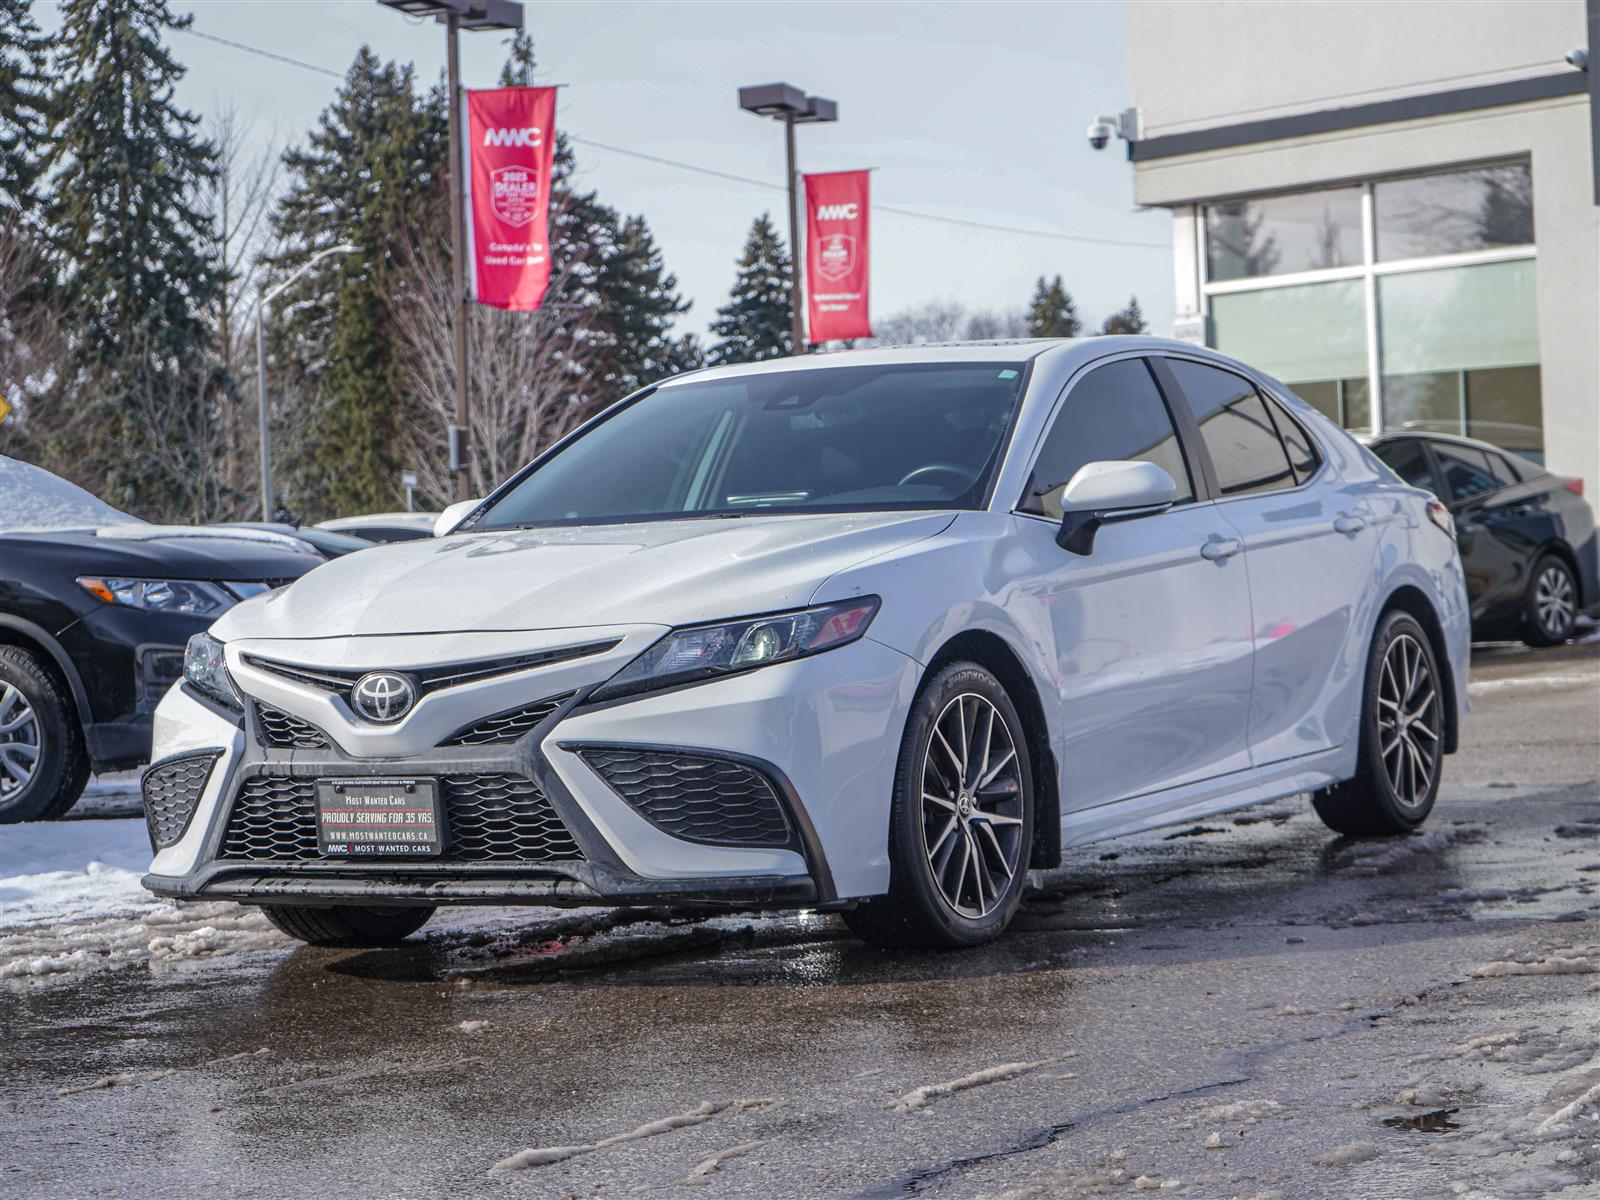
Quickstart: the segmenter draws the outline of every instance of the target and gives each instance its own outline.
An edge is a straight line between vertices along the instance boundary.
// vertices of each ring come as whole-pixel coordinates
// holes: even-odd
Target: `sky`
[[[812,172],[873,167],[873,202],[949,218],[1106,241],[1088,242],[984,230],[877,211],[872,224],[872,310],[878,317],[925,301],[955,301],[974,311],[1023,309],[1039,276],[1061,274],[1084,316],[1095,323],[1137,295],[1155,333],[1170,331],[1172,280],[1168,214],[1133,206],[1131,168],[1119,145],[1095,154],[1083,133],[1096,114],[1117,112],[1129,102],[1124,11],[1119,1],[1008,3],[789,0],[785,3],[588,0],[576,3],[534,1],[524,5],[543,83],[563,84],[556,124],[575,137],[771,183],[768,188],[702,175],[583,144],[576,145],[581,181],[615,209],[646,216],[691,308],[679,327],[702,333],[727,295],[751,220],[766,210],[786,233],[782,127],[737,108],[739,85],[784,81],[839,102],[839,122],[799,129],[799,167]],[[444,29],[361,0],[174,0],[173,11],[194,13],[194,30],[343,73],[363,42],[385,58],[413,61],[424,83],[443,72]],[[204,116],[232,106],[261,147],[279,149],[304,137],[339,86],[335,78],[187,34],[172,33],[169,45],[190,71],[177,90],[180,104]],[[494,86],[504,56],[506,34],[462,33],[462,73],[465,86]],[[55,4],[39,2],[35,14],[47,29],[58,24]]]

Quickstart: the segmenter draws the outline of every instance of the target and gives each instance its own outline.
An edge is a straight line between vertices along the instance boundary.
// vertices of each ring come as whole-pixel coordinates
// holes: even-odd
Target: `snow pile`
[[[1563,947],[1540,956],[1529,953],[1510,952],[1501,960],[1478,965],[1473,969],[1473,977],[1480,978],[1519,976],[1580,974],[1600,973],[1600,947],[1591,947],[1578,951],[1568,947]]]
[[[701,1124],[723,1114],[736,1115],[745,1111],[777,1105],[782,1101],[774,1096],[718,1102],[705,1101],[686,1112],[649,1122],[630,1131],[593,1142],[576,1145],[524,1150],[500,1160],[489,1169],[491,1175],[551,1165],[617,1145],[662,1135],[679,1129]]]
[[[141,523],[98,529],[96,533],[97,538],[127,541],[145,541],[157,539],[184,538],[218,539],[267,545],[321,557],[319,552],[309,543],[297,537],[279,532],[232,526],[204,525],[150,525]]]
[[[43,469],[0,455],[0,531],[80,529],[123,524],[140,525],[138,519],[109,506],[85,490]]]
[[[1339,851],[1333,859],[1333,866],[1357,876],[1376,876],[1422,867],[1429,858],[1435,859],[1452,844],[1452,835],[1436,831],[1399,838],[1358,842]]]
[[[1194,1115],[1175,1123],[1173,1128],[1180,1131],[1186,1131],[1205,1126],[1221,1126],[1235,1129],[1240,1137],[1248,1127],[1254,1126],[1271,1117],[1288,1115],[1284,1106],[1274,1099],[1242,1100],[1204,1108]]]
[[[1371,1142],[1357,1142],[1340,1146],[1327,1151],[1312,1154],[1311,1159],[1312,1163],[1319,1166],[1334,1167],[1341,1167],[1372,1160],[1378,1157],[1380,1153]]]
[[[144,820],[139,818],[112,820],[49,822],[0,825],[0,929],[31,923],[153,911],[158,902],[138,884],[152,857]]]
[[[1549,1031],[1537,1028],[1498,1030],[1464,1039],[1441,1053],[1413,1059],[1412,1064],[1458,1060],[1492,1062],[1515,1066],[1523,1074],[1550,1074],[1588,1063],[1600,1049],[1600,1044],[1567,1034],[1565,1030]]]
[[[680,1186],[694,1186],[703,1185],[708,1182],[708,1177],[718,1171],[723,1163],[730,1160],[743,1157],[766,1144],[763,1139],[726,1148],[704,1159],[693,1168],[686,1177],[677,1181]]]
[[[981,1086],[1012,1079],[1035,1070],[1049,1060],[1030,1062],[1016,1062],[989,1067],[949,1081],[919,1086],[892,1101],[889,1106],[894,1111],[905,1113],[925,1108],[932,1100]]]
[[[1479,1091],[1483,1085],[1481,1081],[1468,1081],[1464,1082],[1426,1079],[1413,1084],[1400,1091],[1394,1099],[1393,1104],[1434,1109],[1445,1107]]]

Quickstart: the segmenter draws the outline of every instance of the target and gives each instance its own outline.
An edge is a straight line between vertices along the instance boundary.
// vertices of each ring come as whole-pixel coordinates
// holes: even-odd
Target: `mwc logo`
[[[485,130],[483,142],[484,147],[499,146],[511,146],[533,148],[540,146],[542,142],[542,131],[537,125],[523,128],[490,128]]]
[[[840,204],[819,205],[817,209],[817,217],[818,221],[831,220],[855,220],[859,218],[859,206],[856,202]]]

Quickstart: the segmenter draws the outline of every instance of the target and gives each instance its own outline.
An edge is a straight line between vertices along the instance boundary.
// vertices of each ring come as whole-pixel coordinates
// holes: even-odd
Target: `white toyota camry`
[[[885,946],[958,947],[995,937],[1012,917],[1028,874],[1083,843],[1303,792],[1332,829],[1351,834],[1405,834],[1428,816],[1467,707],[1468,607],[1449,514],[1272,379],[1215,353],[1167,340],[1118,337],[852,352],[701,371],[643,390],[590,421],[483,500],[446,510],[438,536],[334,560],[287,587],[237,606],[189,645],[184,676],[155,713],[155,761],[142,782],[155,859],[145,885],[161,895],[259,904],[279,928],[314,944],[384,945],[417,930],[440,904],[664,903],[837,909],[858,935]]]

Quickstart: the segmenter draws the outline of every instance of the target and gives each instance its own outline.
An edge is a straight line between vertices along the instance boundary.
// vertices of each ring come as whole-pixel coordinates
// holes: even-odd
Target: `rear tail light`
[[[1574,478],[1565,480],[1562,485],[1566,490],[1580,497],[1584,496],[1584,482],[1582,478]]]
[[[1438,500],[1430,500],[1427,504],[1427,514],[1431,521],[1443,532],[1454,541],[1455,535],[1455,528],[1452,516],[1446,506]]]

